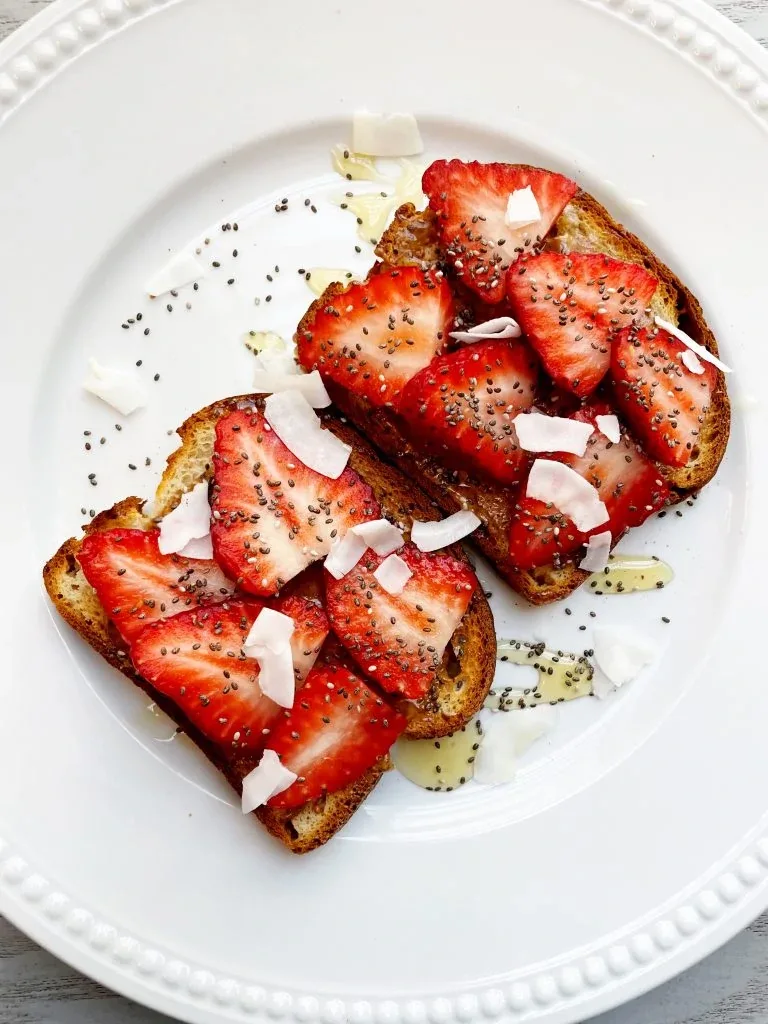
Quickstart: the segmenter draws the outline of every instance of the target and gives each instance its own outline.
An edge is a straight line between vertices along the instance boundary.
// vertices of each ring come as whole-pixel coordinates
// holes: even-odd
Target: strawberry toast
[[[150,514],[138,498],[128,498],[93,519],[80,539],[69,539],[44,567],[44,583],[57,610],[106,660],[145,690],[222,772],[267,829],[296,854],[325,843],[345,823],[390,765],[387,752],[398,736],[440,737],[460,728],[483,706],[496,665],[492,614],[471,565],[432,503],[402,475],[384,464],[350,427],[329,413],[320,420],[297,393],[222,401],[192,416],[180,427],[181,446],[169,459]]]
[[[447,513],[470,509],[482,522],[472,539],[514,589],[535,605],[565,598],[607,560],[609,551],[629,529],[700,489],[713,477],[725,452],[730,426],[730,409],[716,341],[694,296],[646,245],[613,220],[607,210],[569,178],[526,165],[438,160],[428,167],[421,183],[430,203],[424,211],[407,204],[399,209],[376,249],[378,259],[366,281],[332,285],[310,307],[296,331],[297,354],[304,369],[319,371],[337,407]]]

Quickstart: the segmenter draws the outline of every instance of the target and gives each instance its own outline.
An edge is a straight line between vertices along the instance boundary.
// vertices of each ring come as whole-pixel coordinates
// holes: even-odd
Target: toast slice
[[[69,538],[44,567],[43,578],[50,599],[63,619],[111,664],[144,690],[225,776],[239,794],[245,776],[256,766],[257,757],[227,758],[197,730],[176,705],[135,672],[126,650],[76,559],[82,540]],[[461,727],[480,709],[490,687],[495,669],[495,635],[491,611],[483,594],[478,589],[446,652],[437,682],[419,707],[404,701],[409,720],[406,735],[416,738],[443,736]],[[128,497],[100,514],[84,527],[84,536],[114,528],[149,529],[176,506],[184,493],[211,474],[216,421],[241,403],[258,401],[258,395],[218,402],[191,416],[179,429],[181,445],[169,458],[150,512],[139,497]],[[327,842],[348,820],[391,765],[386,759],[343,789],[289,812],[260,807],[255,813],[267,830],[295,853],[305,853]],[[332,430],[353,449],[349,463],[372,488],[385,514],[408,529],[414,515],[421,519],[441,518],[435,506],[397,471],[383,464],[370,446],[334,414],[323,417]],[[453,555],[467,559],[459,547]]]
[[[509,562],[507,538],[511,523],[508,491],[501,487],[447,470],[432,458],[414,450],[395,414],[375,407],[328,380],[325,384],[336,406],[390,459],[420,486],[447,513],[470,507],[484,523],[471,539],[516,591],[533,604],[545,604],[567,597],[589,577],[572,562],[556,569],[555,565],[520,571]],[[643,264],[660,282],[651,304],[655,314],[681,328],[717,356],[718,346],[697,299],[672,271],[643,242],[612,218],[609,212],[590,195],[581,189],[565,208],[546,241],[546,247],[561,252],[602,253],[627,262]],[[714,477],[724,454],[730,430],[730,407],[723,375],[718,370],[718,382],[708,417],[702,428],[699,450],[686,467],[658,467],[679,500],[700,489]],[[376,248],[376,256],[389,265],[427,268],[444,265],[434,211],[417,211],[411,203],[400,207]],[[311,319],[311,309],[328,304],[345,286],[336,283],[311,307],[306,319]]]

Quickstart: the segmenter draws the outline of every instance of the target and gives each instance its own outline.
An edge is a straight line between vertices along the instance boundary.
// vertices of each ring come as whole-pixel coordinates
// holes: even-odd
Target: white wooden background
[[[625,1006],[593,1020],[593,1024],[768,1024],[768,913],[716,953],[675,980]],[[171,1024],[168,1018],[145,1009],[93,983],[46,952],[0,917],[0,1024]],[[768,0],[708,0],[764,44],[768,47]],[[45,6],[51,0],[0,0],[0,39]]]

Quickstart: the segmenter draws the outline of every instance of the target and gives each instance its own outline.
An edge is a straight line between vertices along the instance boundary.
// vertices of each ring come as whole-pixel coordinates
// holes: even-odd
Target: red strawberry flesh
[[[703,360],[697,360],[701,373],[693,373],[682,358],[689,348],[664,330],[653,327],[638,329],[626,328],[614,342],[611,365],[614,394],[618,409],[631,425],[647,453],[666,465],[678,467],[687,465],[698,453],[702,426],[706,419],[717,382],[717,371],[712,364]]]
[[[401,390],[411,378],[428,364],[441,348],[452,326],[454,310],[451,291],[442,275],[413,268],[389,268],[383,266],[365,282],[352,284],[340,291],[333,286],[314,304],[299,326],[296,336],[298,360],[306,370],[318,369],[324,379],[330,380],[367,399],[375,406],[397,407]]]
[[[409,542],[397,553],[413,574],[400,595],[385,592],[373,575],[383,560],[369,549],[351,572],[338,581],[326,574],[327,611],[333,630],[363,671],[389,692],[401,694],[410,699],[423,698],[434,682],[445,649],[464,614],[478,585],[477,577],[467,564],[446,551],[424,553]]]
[[[614,542],[629,528],[641,525],[649,516],[663,508],[670,500],[670,491],[657,469],[625,431],[619,443],[612,443],[597,429],[589,440],[584,457],[567,454],[546,456],[568,465],[595,486],[609,514],[609,521],[590,532],[596,534],[609,529]],[[509,541],[511,562],[520,569],[530,569],[549,564],[560,565],[586,542],[588,536],[578,531],[571,520],[554,506],[526,497],[524,485],[515,504]],[[580,411],[572,418],[594,424],[596,415],[610,412],[609,408],[601,404]]]
[[[214,561],[161,554],[158,546],[159,530],[113,529],[92,534],[83,539],[77,556],[86,579],[94,588],[103,607],[125,641],[129,643],[149,623],[178,613],[186,609],[222,602],[233,593],[234,586]]]
[[[198,729],[227,755],[258,752],[266,745],[270,726],[283,709],[262,694],[258,681],[259,667],[257,660],[245,655],[243,648],[251,627],[265,606],[265,602],[249,599],[229,601],[216,607],[188,611],[147,626],[135,639],[131,647],[131,659],[138,673],[157,690],[172,700]],[[298,687],[328,632],[327,620],[321,606],[303,598],[293,597],[272,606],[294,619],[295,627],[291,645]]]
[[[309,675],[292,710],[280,718],[269,736],[268,746],[278,754],[283,765],[298,776],[296,782],[269,801],[269,807],[291,809],[341,789],[361,776],[383,758],[406,725],[406,719],[352,671],[336,661],[319,662]]]
[[[437,214],[442,243],[459,279],[475,291],[486,303],[495,304],[504,298],[506,270],[522,255],[535,251],[565,207],[579,189],[576,183],[563,176],[543,169],[522,165],[437,160],[427,169],[421,184],[429,199],[430,206]],[[542,215],[537,222],[521,228],[509,228],[505,219],[510,194],[528,187],[532,190]]]
[[[537,357],[526,344],[515,341],[487,341],[473,343],[437,358],[408,383],[404,391],[400,412],[412,441],[416,447],[440,459],[443,464],[455,469],[473,471],[483,477],[507,486],[516,485],[528,464],[528,456],[519,448],[512,421],[517,413],[528,409],[533,405],[539,369]]]
[[[306,567],[327,555],[335,538],[356,524],[380,517],[380,510],[371,490],[349,466],[338,479],[327,478],[302,464],[273,432],[258,410],[239,410],[218,420],[214,452],[213,523],[211,533],[215,558],[244,590],[260,596],[271,596]]]
[[[515,316],[528,340],[538,353],[545,368],[555,383],[584,399],[595,390],[610,368],[612,342],[619,331],[635,319],[645,317],[645,311],[657,287],[657,279],[640,265],[622,262],[600,254],[565,254],[546,252],[527,259],[510,269],[507,278],[507,293]]]

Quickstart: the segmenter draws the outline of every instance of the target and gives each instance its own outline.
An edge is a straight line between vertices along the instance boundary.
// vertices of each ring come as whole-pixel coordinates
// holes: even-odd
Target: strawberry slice
[[[92,534],[83,539],[77,558],[88,581],[93,586],[102,605],[124,640],[129,643],[148,623],[174,615],[184,609],[222,602],[234,592],[234,586],[214,561],[161,554],[158,546],[159,530],[114,529]]]
[[[226,754],[258,751],[264,747],[270,726],[283,709],[262,694],[258,683],[259,667],[255,659],[244,656],[243,646],[253,623],[265,605],[260,600],[247,599],[227,602],[221,606],[187,611],[144,627],[131,645],[131,657],[136,671],[156,689],[173,700],[200,731]],[[318,643],[320,620],[317,607],[302,598],[293,598],[292,613],[296,626],[291,642],[295,669],[302,671],[307,662],[305,651],[314,650]],[[276,609],[289,613],[278,605]]]
[[[211,531],[214,554],[219,563],[245,591],[264,597],[275,593],[288,581],[313,562],[328,554],[334,538],[354,525],[380,517],[380,510],[371,490],[349,466],[337,480],[325,477],[303,465],[271,430],[259,411],[239,410],[219,419],[216,427],[212,505],[214,521]]]
[[[281,717],[269,737],[268,746],[277,753],[285,767],[299,776],[291,787],[269,800],[270,807],[290,809],[340,789],[361,776],[386,754],[406,724],[406,718],[398,712],[381,696],[373,691],[354,673],[336,661],[320,663],[312,670],[293,708],[285,717]]]
[[[415,445],[440,459],[442,463],[452,468],[469,470],[507,486],[516,485],[529,460],[518,444],[512,421],[516,414],[533,406],[539,368],[537,357],[526,344],[514,341],[487,341],[470,344],[436,359],[409,382],[403,393],[400,411]]]
[[[583,398],[593,392],[609,369],[612,341],[620,330],[642,316],[659,283],[645,268],[636,264],[625,263],[600,254],[565,254],[546,252],[532,257],[510,270],[507,279],[507,293],[516,317],[529,341],[537,351],[548,373],[555,383]]]
[[[693,366],[702,370],[695,374],[681,359],[688,350],[684,344],[664,330],[653,327],[640,329],[626,328],[614,342],[611,363],[611,373],[617,405],[641,441],[646,452],[666,465],[684,466],[697,456],[701,427],[706,418],[717,382],[717,371],[711,363],[694,358]]]
[[[322,376],[368,399],[373,405],[395,407],[404,385],[436,355],[451,328],[454,310],[451,290],[442,275],[411,268],[389,268],[382,265],[366,282],[332,286],[309,308],[296,333],[298,360],[306,370],[318,369]]]
[[[296,625],[291,641],[294,669],[298,681],[305,680],[318,657],[322,646],[330,631],[329,620],[319,600],[293,595],[287,595],[279,598],[272,602],[272,608],[293,619]]]
[[[487,303],[496,304],[504,298],[506,269],[524,253],[535,251],[565,207],[578,190],[577,184],[564,176],[542,169],[521,165],[437,160],[425,172],[421,184],[429,199],[430,207],[436,212],[443,246],[460,280],[474,290]],[[509,228],[505,219],[509,195],[529,186],[536,199],[541,215],[537,222],[520,228]]]
[[[614,542],[629,528],[641,525],[648,517],[669,503],[672,494],[657,469],[624,430],[619,443],[612,443],[596,429],[588,442],[584,457],[567,454],[549,457],[565,463],[594,485],[610,516],[609,521],[590,532],[597,533],[610,530]],[[521,488],[520,496],[515,504],[509,538],[510,561],[521,570],[552,564],[558,566],[585,543],[588,535],[580,533],[569,518],[551,505],[525,497],[525,489]],[[596,405],[579,411],[572,418],[595,425],[595,416],[611,411],[608,407]]]
[[[374,573],[383,560],[369,549],[351,572],[338,581],[326,573],[327,610],[333,630],[358,664],[386,690],[413,699],[423,697],[434,683],[444,650],[463,616],[478,585],[477,578],[469,565],[445,551],[425,553],[408,543],[397,553],[413,574],[400,595],[391,595],[379,585]]]

